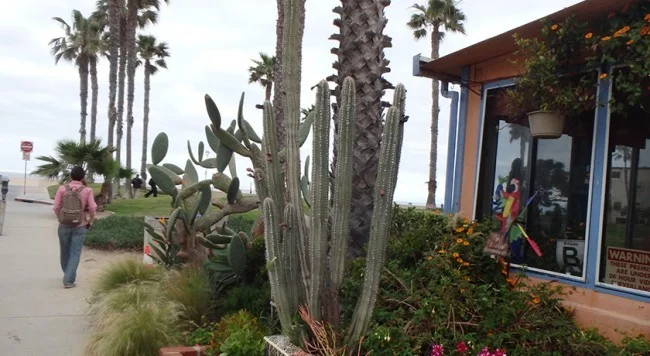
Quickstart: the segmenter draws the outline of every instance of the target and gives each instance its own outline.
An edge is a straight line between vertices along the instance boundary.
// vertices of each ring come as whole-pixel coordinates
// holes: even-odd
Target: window
[[[599,281],[608,284],[643,291],[650,292],[650,188],[650,152],[650,115],[639,110],[628,109],[627,116],[612,115],[609,140],[608,173],[605,200],[605,211],[603,225]]]
[[[505,115],[500,103],[504,89],[500,88],[487,91],[480,173],[476,216],[503,219],[504,211],[515,217],[521,213],[522,226],[541,251],[540,257],[523,237],[511,242],[511,263],[551,272],[583,277],[585,246],[585,230],[587,217],[594,116],[594,110],[578,116],[568,118],[563,136],[558,139],[540,140],[531,137],[526,118],[511,118]],[[516,199],[515,208],[507,210],[500,206],[499,200],[503,201],[504,197]],[[535,199],[524,209],[529,197],[535,195]]]

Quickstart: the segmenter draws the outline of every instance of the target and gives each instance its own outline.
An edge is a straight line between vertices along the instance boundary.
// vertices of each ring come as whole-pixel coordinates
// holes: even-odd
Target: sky
[[[186,142],[190,139],[195,149],[204,136],[204,126],[208,121],[202,96],[207,93],[214,99],[225,119],[235,118],[240,92],[246,93],[245,118],[261,133],[261,111],[254,108],[264,97],[263,87],[248,83],[248,68],[259,51],[274,54],[276,7],[274,0],[219,1],[199,0],[172,0],[162,7],[158,24],[141,31],[168,43],[171,52],[167,70],[162,70],[152,78],[149,145],[158,132],[166,131],[170,138],[170,152],[164,161],[183,166],[188,157]],[[57,16],[69,21],[74,8],[88,16],[94,9],[95,0],[31,1],[5,1],[0,16],[0,172],[22,172],[24,168],[19,146],[22,140],[34,141],[34,149],[26,170],[31,171],[37,164],[33,157],[52,154],[57,139],[79,139],[79,82],[77,70],[71,63],[54,63],[47,43],[64,32],[51,18]],[[392,71],[385,77],[394,84],[403,83],[407,90],[406,113],[411,117],[406,124],[402,159],[395,196],[396,201],[422,203],[426,202],[429,160],[431,91],[430,80],[412,76],[412,59],[415,54],[430,55],[429,40],[416,41],[405,24],[411,15],[413,1],[394,0],[386,10],[388,24],[385,33],[393,38],[393,47],[385,50]],[[466,34],[448,34],[439,51],[445,55],[579,2],[575,0],[463,0],[460,5],[467,17]],[[302,86],[301,107],[313,104],[315,93],[308,89],[333,73],[332,64],[336,59],[329,50],[339,43],[328,39],[337,29],[331,22],[336,18],[331,9],[341,3],[335,0],[306,0],[306,25],[303,45]],[[441,98],[438,151],[436,204],[443,203],[449,124],[449,100]],[[141,157],[143,76],[140,70],[136,77],[133,137],[133,166],[139,171]],[[98,134],[106,143],[108,91],[108,63],[104,59],[99,66]],[[237,162],[243,188],[250,184],[244,170],[251,165],[242,157]],[[302,149],[303,158],[311,149],[309,140]],[[393,91],[387,91],[385,100],[391,100]]]

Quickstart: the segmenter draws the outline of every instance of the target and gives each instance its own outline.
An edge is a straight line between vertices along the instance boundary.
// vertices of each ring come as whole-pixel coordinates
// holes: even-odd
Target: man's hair
[[[80,181],[84,179],[85,175],[85,172],[83,168],[78,166],[76,166],[72,168],[70,175],[73,181]]]

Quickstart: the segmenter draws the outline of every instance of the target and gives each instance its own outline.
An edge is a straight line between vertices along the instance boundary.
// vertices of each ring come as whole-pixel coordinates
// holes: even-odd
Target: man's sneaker
[[[64,288],[67,289],[75,287],[77,285],[74,283],[64,283]]]

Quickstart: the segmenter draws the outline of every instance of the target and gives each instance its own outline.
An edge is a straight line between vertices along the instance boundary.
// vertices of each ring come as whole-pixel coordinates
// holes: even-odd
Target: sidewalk
[[[116,254],[84,249],[79,267],[76,288],[64,289],[62,285],[62,272],[60,268],[57,223],[50,205],[22,203],[13,199],[23,197],[22,190],[18,193],[11,191],[7,198],[6,213],[3,233],[0,237],[0,310],[0,355],[41,356],[83,356],[89,325],[87,313],[88,301],[91,295],[91,286],[98,272],[102,270],[109,261],[116,258]],[[41,198],[47,194],[43,191],[28,192],[28,196]]]

